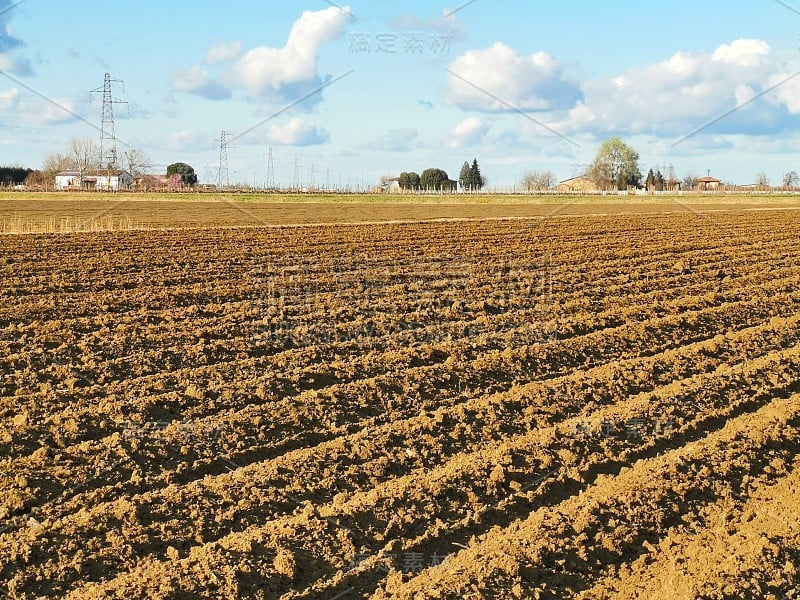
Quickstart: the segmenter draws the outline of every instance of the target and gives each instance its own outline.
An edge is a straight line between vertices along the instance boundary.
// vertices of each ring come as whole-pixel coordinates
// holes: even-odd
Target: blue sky
[[[67,3],[0,0],[0,163],[40,166],[47,151],[65,149],[72,138],[99,138],[100,97],[90,103],[89,91],[102,85],[106,71],[126,83],[114,92],[130,104],[116,106],[120,153],[129,145],[148,152],[158,172],[171,162],[190,162],[204,181],[216,180],[220,131],[225,130],[234,138],[228,155],[231,181],[265,183],[268,147],[275,149],[277,182],[291,185],[297,161],[303,183],[359,186],[375,184],[381,176],[439,166],[456,178],[462,162],[477,157],[492,186],[509,187],[527,170],[553,170],[560,180],[580,172],[606,138],[618,134],[639,151],[643,168],[673,164],[679,175],[711,173],[730,182],[749,183],[763,170],[776,185],[787,170],[799,170],[800,74],[800,4],[775,0],[676,2],[663,6],[618,0],[604,3],[475,0],[471,2],[356,0],[346,4],[312,0],[303,3],[199,0],[190,6],[163,2],[111,3],[89,0]]]

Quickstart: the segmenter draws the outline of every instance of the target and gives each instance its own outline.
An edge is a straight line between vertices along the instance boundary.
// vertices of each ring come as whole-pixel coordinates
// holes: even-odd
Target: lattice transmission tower
[[[94,98],[94,94],[102,94],[102,111],[99,152],[100,162],[101,167],[106,168],[115,168],[117,161],[117,153],[115,132],[114,111],[114,104],[128,104],[123,100],[116,100],[113,96],[113,88],[114,84],[122,84],[124,94],[124,81],[114,78],[106,72],[103,87],[90,91],[90,98]]]
[[[221,133],[220,140],[218,180],[218,189],[227,189],[230,185],[229,178],[228,149],[229,145],[228,143],[227,132],[223,130]]]
[[[296,191],[300,191],[301,187],[301,173],[302,167],[300,159],[296,157],[294,162],[294,166],[293,189]]]
[[[277,156],[274,151],[272,147],[269,147],[267,161],[267,185],[268,189],[272,190],[276,190],[275,175],[275,161],[277,160]]]

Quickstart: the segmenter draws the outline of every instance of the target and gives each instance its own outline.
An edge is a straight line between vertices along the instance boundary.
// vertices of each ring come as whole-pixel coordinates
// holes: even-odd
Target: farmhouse
[[[447,183],[442,185],[442,191],[453,192],[457,192],[459,184],[458,181],[449,179]]]
[[[593,181],[585,175],[582,175],[560,182],[556,188],[556,191],[564,193],[579,192],[591,192],[596,190],[596,187]]]
[[[703,191],[714,191],[719,190],[721,184],[720,180],[710,176],[705,177],[697,179],[697,186],[698,190]]]
[[[87,172],[82,175],[79,171],[62,171],[57,174],[55,180],[55,189],[59,191],[78,190],[117,191],[131,188],[133,181],[129,173],[121,170],[113,170],[104,172]]]
[[[385,180],[383,188],[385,192],[392,193],[397,193],[403,190],[401,189],[399,177],[395,177],[393,178],[389,178]]]

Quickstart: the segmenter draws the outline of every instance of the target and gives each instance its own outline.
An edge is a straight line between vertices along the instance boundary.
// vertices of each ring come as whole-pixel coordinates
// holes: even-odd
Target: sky
[[[89,93],[103,86],[106,72],[119,81],[113,85],[116,134],[119,154],[132,147],[148,153],[156,173],[175,161],[190,163],[204,183],[218,181],[220,136],[226,131],[230,182],[266,185],[269,151],[272,147],[276,183],[356,188],[373,186],[384,176],[436,167],[457,178],[462,163],[477,158],[491,189],[517,186],[526,171],[552,170],[560,181],[582,173],[604,140],[617,135],[640,153],[642,170],[672,165],[679,176],[711,174],[729,183],[751,184],[761,170],[778,186],[785,172],[800,169],[800,0],[677,1],[659,6],[623,0],[594,3],[584,1],[476,0],[376,0],[279,2],[198,0],[190,4],[141,0],[134,2],[0,0],[0,163],[40,168],[48,151],[65,151],[73,138],[100,139],[102,95]]]

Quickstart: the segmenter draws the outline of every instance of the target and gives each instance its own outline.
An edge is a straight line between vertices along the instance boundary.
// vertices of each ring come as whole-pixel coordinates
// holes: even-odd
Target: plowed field
[[[534,220],[0,236],[0,594],[12,598],[453,598],[800,598],[800,210],[570,217]]]

